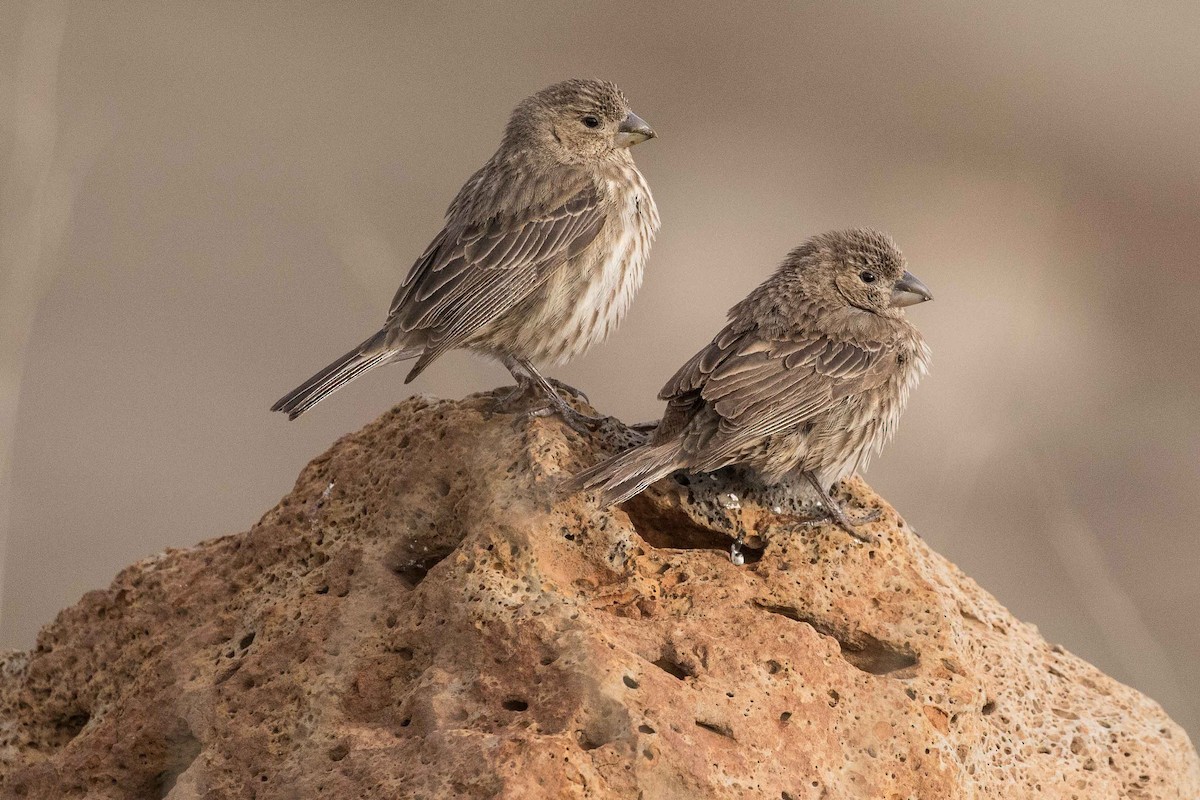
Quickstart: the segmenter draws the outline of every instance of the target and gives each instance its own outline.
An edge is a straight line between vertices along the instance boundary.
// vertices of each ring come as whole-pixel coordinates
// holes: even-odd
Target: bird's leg
[[[517,384],[513,390],[498,398],[494,401],[493,410],[498,413],[508,413],[512,411],[515,405],[525,398],[533,387],[533,381],[532,376],[525,372],[514,358],[508,357],[504,359],[504,365],[511,373]]]
[[[593,417],[576,410],[559,395],[554,385],[539,372],[528,359],[509,356],[504,359],[504,364],[518,382],[517,390],[499,401],[505,406],[511,407],[512,401],[533,391],[541,395],[544,404],[530,411],[534,415],[556,413],[574,430],[582,434],[587,434],[599,426],[603,418]]]
[[[856,523],[852,522],[839,505],[830,495],[828,491],[821,485],[814,473],[807,471],[802,474],[816,491],[830,519],[851,536],[865,543],[873,543],[874,539],[868,535],[860,533],[855,527]],[[874,521],[879,518],[881,512],[877,509],[865,516],[856,524],[862,524]]]

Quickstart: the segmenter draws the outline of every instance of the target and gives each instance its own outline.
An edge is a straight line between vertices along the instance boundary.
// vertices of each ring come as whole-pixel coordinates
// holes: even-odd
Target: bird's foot
[[[573,396],[581,400],[589,405],[591,405],[588,395],[578,388],[557,379],[547,377],[546,381],[557,390]]]
[[[881,517],[881,511],[875,508],[856,520],[852,520],[843,510],[838,502],[831,497],[829,493],[821,484],[813,473],[805,472],[804,477],[816,491],[820,498],[825,517],[854,538],[865,543],[875,543],[875,538],[857,531],[857,526],[876,521]]]
[[[573,430],[582,435],[588,435],[600,428],[608,417],[595,417],[577,410],[555,393],[553,398],[546,397],[543,404],[528,411],[530,417],[537,417],[557,415]]]
[[[860,516],[854,520],[835,503],[825,506],[827,517],[840,528],[854,538],[865,543],[875,543],[875,538],[857,530],[857,526],[868,524],[877,521],[882,515],[880,509],[875,509]]]
[[[554,387],[546,391],[534,380],[518,381],[517,386],[505,394],[495,399],[492,404],[492,413],[516,413],[523,405],[525,414],[533,418],[557,415],[573,430],[583,435],[587,435],[598,429],[609,417],[593,417],[574,408],[556,390],[560,387],[569,392],[586,400],[585,396],[574,388],[553,380]]]
[[[574,387],[557,380],[543,376],[527,358],[509,356],[504,359],[504,363],[518,383],[518,388],[497,403],[502,410],[512,410],[517,403],[532,395],[538,397],[537,404],[527,410],[528,416],[537,417],[557,414],[567,425],[580,434],[587,435],[599,428],[608,417],[594,417],[577,410],[560,395],[559,390],[590,404],[586,395]]]
[[[491,405],[491,412],[505,414],[514,412],[518,406],[524,403],[530,392],[531,386],[526,383],[520,383],[511,390],[494,399]]]

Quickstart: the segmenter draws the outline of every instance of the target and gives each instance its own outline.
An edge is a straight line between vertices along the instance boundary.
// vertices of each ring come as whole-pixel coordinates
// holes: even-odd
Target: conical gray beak
[[[905,271],[900,280],[895,283],[891,298],[891,305],[895,307],[905,307],[933,299],[931,292],[921,281],[909,272]]]
[[[647,122],[631,111],[620,125],[615,138],[616,147],[629,147],[655,137],[657,135]]]

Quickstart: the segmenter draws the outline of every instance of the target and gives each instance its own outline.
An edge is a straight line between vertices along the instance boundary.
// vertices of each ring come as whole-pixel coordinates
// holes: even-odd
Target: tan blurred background
[[[277,397],[376,328],[401,277],[434,233],[456,188],[493,150],[509,110],[523,95],[565,76],[601,76],[617,81],[662,138],[635,151],[664,218],[642,294],[610,343],[554,374],[587,390],[600,408],[637,420],[658,416],[654,395],[664,379],[720,326],[725,310],[770,271],[788,248],[823,228],[867,224],[891,231],[938,300],[911,310],[935,351],[933,373],[916,393],[897,440],[868,476],[929,541],[1046,635],[1158,699],[1179,722],[1200,733],[1199,407],[1200,255],[1200,8],[1197,4],[875,4],[690,6],[659,2],[478,4],[71,3],[0,3],[0,516],[3,536],[0,647],[29,648],[40,625],[135,558],[247,528],[288,489],[304,462],[410,393],[397,367],[372,373],[294,425],[266,410]],[[502,369],[458,353],[439,361],[411,389],[452,398],[508,380]]]

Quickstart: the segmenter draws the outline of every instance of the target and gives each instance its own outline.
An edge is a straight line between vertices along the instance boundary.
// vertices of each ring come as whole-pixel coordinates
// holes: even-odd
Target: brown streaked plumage
[[[858,229],[820,234],[793,250],[774,274],[731,310],[727,326],[671,378],[658,396],[669,404],[649,443],[616,456],[577,475],[565,487],[570,490],[598,488],[604,505],[623,502],[678,469],[708,473],[734,464],[754,468],[766,481],[778,481],[790,472],[804,475],[816,488],[834,520],[851,534],[859,534],[827,492],[836,482],[865,467],[893,433],[910,392],[928,367],[929,351],[917,329],[907,320],[903,307],[933,298],[921,282],[906,271],[904,259],[888,236],[874,231]]]
[[[294,419],[350,380],[381,364],[416,359],[404,382],[414,380],[436,357],[459,347],[501,360],[519,382],[514,397],[533,391],[577,429],[593,421],[570,407],[534,366],[534,362],[563,363],[607,336],[618,325],[641,283],[645,261],[660,220],[651,194],[628,149],[656,134],[630,108],[622,92],[610,82],[577,79],[555,84],[522,101],[513,112],[497,152],[464,185],[447,210],[445,226],[414,265],[395,296],[383,328],[276,403],[272,408]]]

